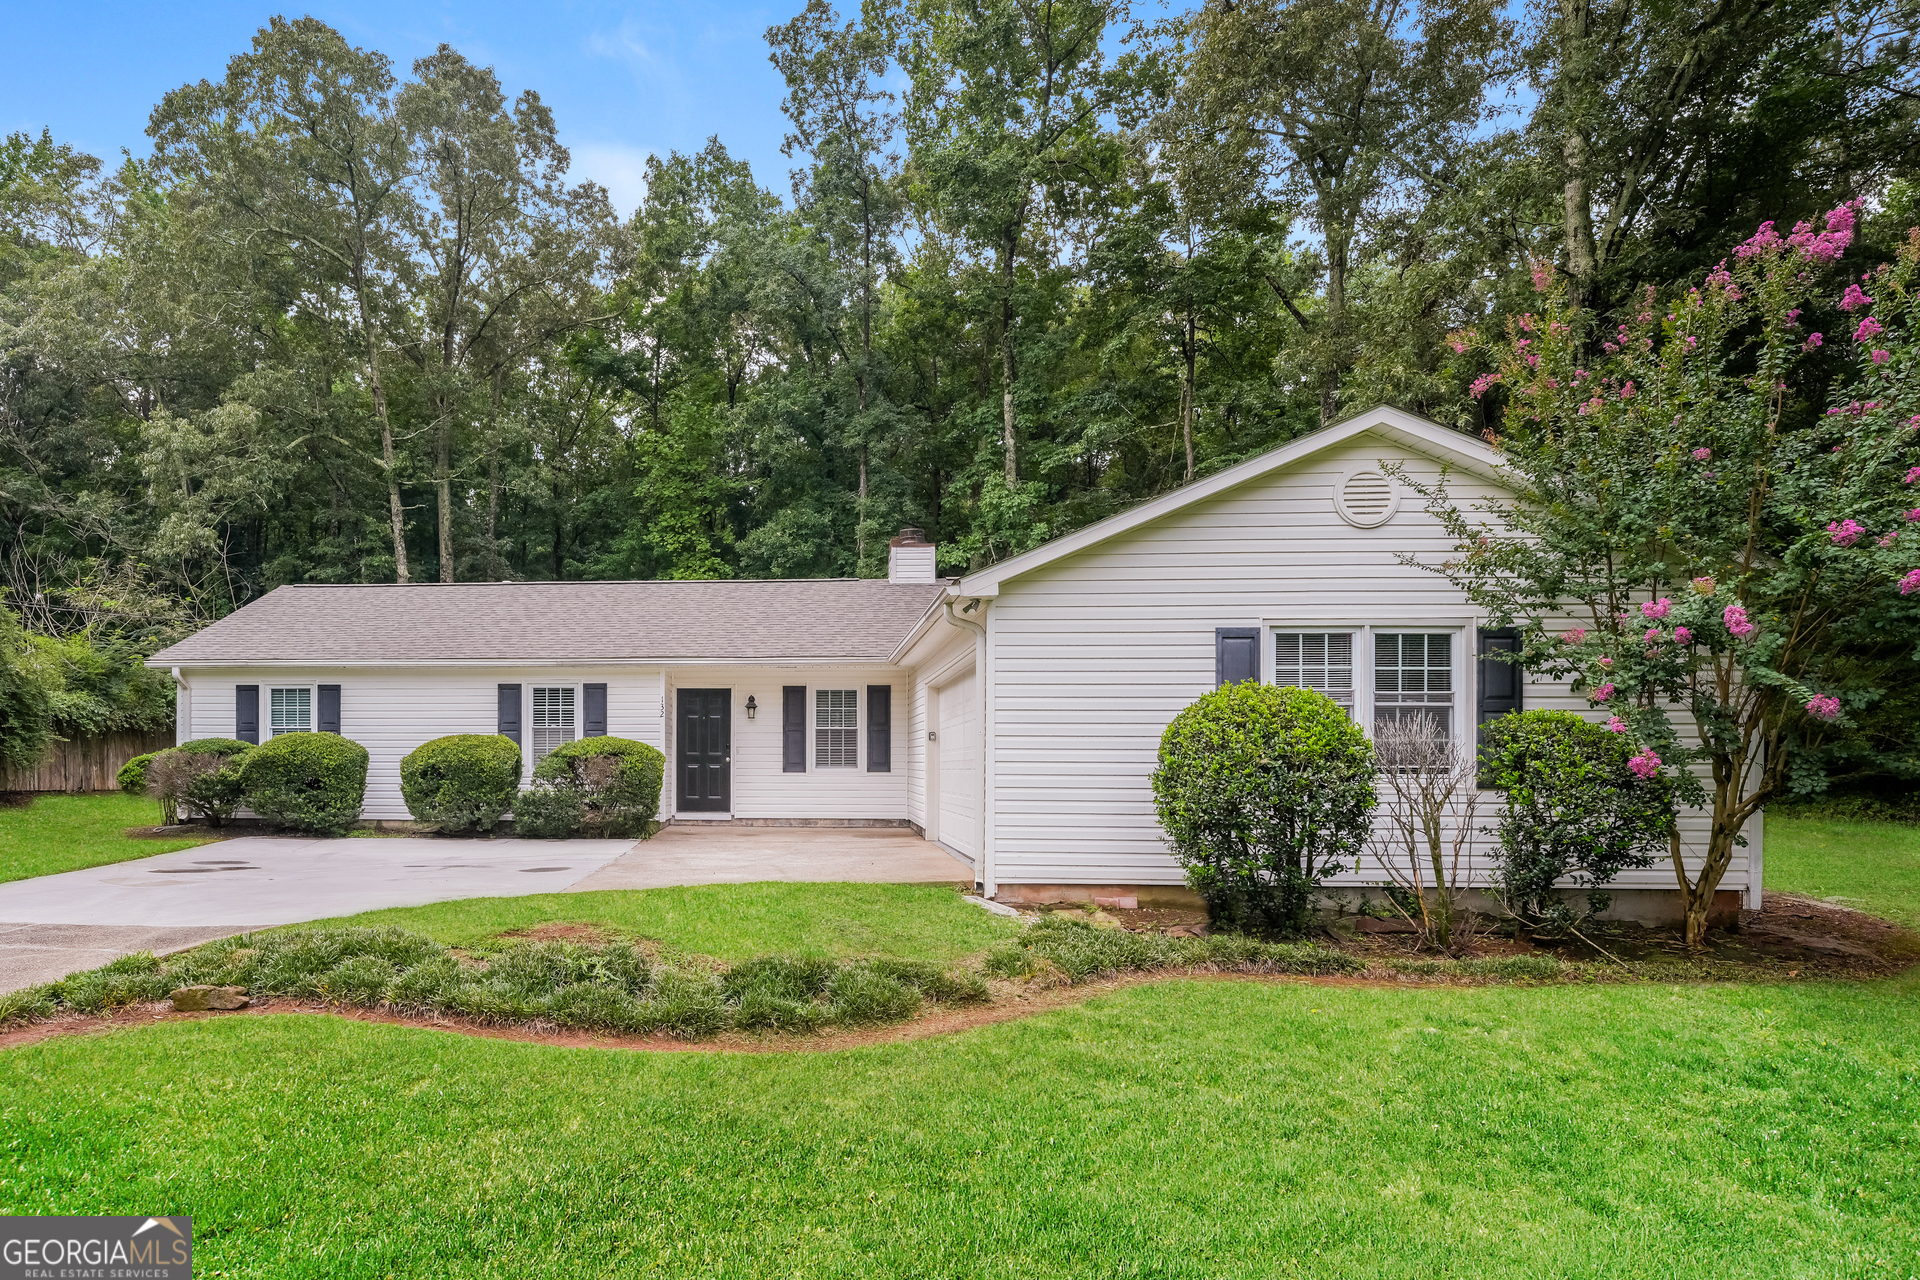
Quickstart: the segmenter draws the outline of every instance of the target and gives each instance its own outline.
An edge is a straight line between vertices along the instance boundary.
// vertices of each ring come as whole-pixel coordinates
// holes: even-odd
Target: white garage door
[[[979,838],[980,739],[976,676],[970,673],[937,690],[938,811],[936,833],[939,842],[977,862]]]

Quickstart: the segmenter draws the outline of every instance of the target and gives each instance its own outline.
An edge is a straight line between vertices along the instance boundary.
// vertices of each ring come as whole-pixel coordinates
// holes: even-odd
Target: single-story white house
[[[1177,898],[1184,880],[1157,827],[1149,784],[1162,731],[1181,708],[1225,680],[1249,678],[1322,688],[1368,725],[1397,705],[1438,709],[1464,741],[1481,719],[1526,705],[1588,710],[1584,700],[1481,654],[1512,643],[1511,633],[1489,631],[1448,581],[1399,558],[1436,562],[1452,549],[1443,529],[1386,469],[1436,479],[1444,466],[1461,501],[1499,492],[1499,455],[1480,441],[1401,411],[1379,407],[958,580],[937,579],[933,549],[910,530],[892,544],[888,580],[543,582],[282,586],[149,660],[177,679],[180,739],[331,729],[364,744],[372,754],[365,817],[405,820],[398,764],[419,743],[449,733],[504,733],[521,744],[528,769],[558,742],[605,733],[653,743],[669,760],[661,816],[676,822],[910,826],[969,862],[982,889],[1005,900],[1058,900],[1117,892]],[[1671,868],[1626,872],[1614,886],[1622,909],[1641,916],[1678,911]],[[1760,903],[1761,843],[1758,821],[1722,885],[1751,908]],[[1379,883],[1364,867],[1349,883]]]

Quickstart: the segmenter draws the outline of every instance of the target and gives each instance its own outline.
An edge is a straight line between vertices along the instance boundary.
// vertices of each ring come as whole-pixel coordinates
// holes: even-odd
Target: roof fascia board
[[[1302,460],[1369,431],[1377,431],[1415,451],[1466,464],[1467,469],[1494,481],[1499,479],[1500,455],[1487,444],[1402,410],[1381,406],[1297,439],[1198,482],[1192,483],[960,580],[950,591],[956,597],[994,597],[1004,582]]]
[[[742,658],[684,657],[609,658],[599,657],[520,659],[387,659],[362,660],[316,659],[170,659],[163,661],[147,660],[144,665],[152,669],[165,670],[176,667],[185,670],[447,668],[497,669],[502,668],[632,667],[801,666],[847,666],[870,667],[895,665],[891,658],[871,655],[856,657],[764,657]]]

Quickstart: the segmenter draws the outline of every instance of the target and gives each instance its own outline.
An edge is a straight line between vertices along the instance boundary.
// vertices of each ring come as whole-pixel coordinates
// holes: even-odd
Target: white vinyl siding
[[[609,684],[608,732],[665,749],[666,735],[662,718],[664,673],[661,667],[623,666],[564,668],[430,666],[316,670],[202,669],[187,671],[192,697],[182,699],[181,740],[234,735],[236,684],[260,685],[263,740],[270,723],[270,689],[298,682],[340,684],[344,734],[370,751],[369,774],[363,818],[407,821],[411,816],[401,796],[399,766],[406,754],[428,740],[451,734],[494,734],[498,727],[498,684],[519,684],[523,691],[522,757],[527,772],[531,769],[529,694],[532,687],[600,680]]]
[[[534,686],[531,692],[530,741],[532,763],[536,764],[557,747],[573,741],[578,737],[578,694],[574,686]]]
[[[312,732],[314,723],[314,691],[312,687],[272,687],[269,691],[269,736],[290,732]]]
[[[995,884],[1181,884],[1184,872],[1169,854],[1154,810],[1151,786],[1161,736],[1175,715],[1215,686],[1215,628],[1262,625],[1277,638],[1263,642],[1263,679],[1279,679],[1279,633],[1352,635],[1354,715],[1370,728],[1375,712],[1374,641],[1385,634],[1451,635],[1452,687],[1432,688],[1431,651],[1421,653],[1421,689],[1386,692],[1449,698],[1457,740],[1469,738],[1476,693],[1473,607],[1439,574],[1426,569],[1455,555],[1452,537],[1412,499],[1377,529],[1355,528],[1334,510],[1335,489],[1353,470],[1398,461],[1421,484],[1440,480],[1440,464],[1383,435],[1366,434],[1003,583],[988,608],[984,756],[989,773],[983,871]],[[1527,678],[1524,705],[1590,711],[1564,684]],[[1615,888],[1671,889],[1674,875],[1665,863],[1621,875]],[[1466,509],[1494,493],[1489,483],[1455,471],[1448,493]],[[1705,818],[1688,812],[1682,828],[1696,858],[1704,840]],[[1737,851],[1725,887],[1746,888],[1749,851]],[[1383,878],[1372,866],[1340,879],[1359,886]],[[1476,874],[1484,878],[1490,847],[1476,841]],[[1311,682],[1304,652],[1294,675]]]
[[[820,768],[855,768],[858,764],[858,691],[854,689],[816,689],[815,694],[815,767]]]

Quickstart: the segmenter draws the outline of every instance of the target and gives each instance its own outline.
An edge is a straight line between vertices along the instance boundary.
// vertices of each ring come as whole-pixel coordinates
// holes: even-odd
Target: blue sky
[[[112,162],[123,148],[145,155],[147,114],[165,92],[184,83],[217,77],[272,13],[309,14],[339,29],[351,43],[385,52],[400,70],[444,41],[476,62],[494,67],[510,94],[533,87],[551,107],[574,162],[574,175],[606,184],[624,214],[642,195],[641,170],[648,152],[695,149],[716,132],[733,152],[750,160],[760,183],[786,196],[788,162],[780,153],[782,80],[767,60],[763,31],[797,13],[804,0],[725,0],[696,5],[597,3],[528,4],[350,0],[294,9],[255,4],[70,4],[0,0],[0,26],[11,49],[7,76],[0,78],[0,134],[50,127],[55,137]]]

